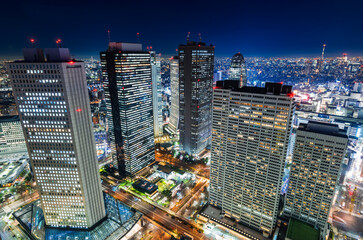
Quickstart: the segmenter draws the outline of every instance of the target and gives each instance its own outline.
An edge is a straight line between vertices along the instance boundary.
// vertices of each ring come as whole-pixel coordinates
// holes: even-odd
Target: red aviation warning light
[[[69,61],[68,63],[72,65],[74,64],[74,61]]]
[[[62,39],[57,39],[56,42],[58,48],[60,48],[61,40]]]
[[[295,97],[294,96],[294,93],[292,92],[290,93],[288,93],[287,96],[291,98]]]
[[[76,109],[76,112],[81,112],[82,110],[83,109],[80,108]]]
[[[30,43],[35,43],[35,39],[33,38],[31,38],[30,41]]]

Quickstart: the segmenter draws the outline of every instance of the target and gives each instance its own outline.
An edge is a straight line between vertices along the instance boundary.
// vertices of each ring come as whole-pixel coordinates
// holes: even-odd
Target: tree
[[[25,182],[30,182],[32,180],[32,176],[31,173],[28,173],[25,178]]]
[[[170,189],[164,189],[166,190],[162,191],[162,193],[164,196],[169,198],[169,200],[172,196],[172,193]]]

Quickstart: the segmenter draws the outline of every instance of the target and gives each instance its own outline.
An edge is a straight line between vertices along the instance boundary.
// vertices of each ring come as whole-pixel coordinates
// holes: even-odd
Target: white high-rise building
[[[284,213],[286,216],[293,217],[310,224],[324,231],[328,218],[336,186],[337,185],[341,167],[347,146],[348,138],[345,130],[340,130],[338,125],[311,121],[306,124],[300,124],[296,134],[296,140],[291,169],[288,191],[286,197]]]
[[[13,62],[7,65],[18,110],[27,146],[30,161],[38,188],[42,207],[47,226],[60,227],[91,228],[106,216],[102,193],[90,112],[90,105],[85,73],[84,62],[71,60],[69,50],[65,48],[45,49],[46,61],[42,49],[24,49],[24,60]]]
[[[221,209],[225,216],[236,220],[268,235],[273,231],[277,217],[284,166],[287,153],[293,113],[295,107],[291,91],[291,86],[283,86],[278,83],[266,83],[265,88],[251,87],[239,88],[240,80],[227,80],[218,83],[214,90],[213,103],[213,119],[210,181],[210,203]]]
[[[176,56],[170,59],[170,75],[171,97],[171,101],[170,116],[169,121],[168,128],[167,128],[170,133],[174,135],[178,135],[179,121],[179,58]]]
[[[154,137],[158,137],[163,135],[163,119],[162,110],[163,106],[162,99],[162,90],[161,71],[161,67],[160,56],[155,53],[155,51],[150,51],[151,68],[152,80],[153,110],[154,132]]]
[[[4,161],[8,161],[8,157],[14,157],[26,154],[27,150],[26,149],[26,145],[22,128],[20,123],[19,116],[0,116],[0,162]]]

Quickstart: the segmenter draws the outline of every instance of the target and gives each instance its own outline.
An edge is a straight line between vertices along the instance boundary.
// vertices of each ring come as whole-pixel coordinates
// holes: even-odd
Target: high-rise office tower
[[[291,86],[283,86],[278,83],[266,83],[265,88],[253,87],[247,87],[239,88],[239,80],[226,80],[218,82],[213,94],[213,120],[210,182],[210,203],[215,206],[221,208],[225,216],[235,219],[255,229],[271,235],[277,218],[284,166],[287,152],[294,106],[291,90]]]
[[[237,53],[232,57],[231,64],[229,72],[229,79],[232,80],[239,80],[240,82],[240,87],[247,86],[247,71],[245,59],[241,53]]]
[[[187,45],[179,45],[179,97],[180,101],[179,104],[180,122],[179,122],[181,150],[189,154],[197,156],[209,145],[211,140],[212,102],[213,80],[214,56],[214,46],[208,46],[204,43],[188,42]]]
[[[57,227],[89,228],[95,225],[106,216],[100,181],[95,145],[91,120],[90,105],[85,73],[84,62],[71,60],[69,50],[65,48],[45,49],[46,61],[42,49],[24,49],[24,60],[8,63],[8,69],[19,114],[27,146],[30,161],[39,190],[41,203],[47,225]]]
[[[168,127],[168,131],[173,135],[178,135],[179,123],[179,58],[176,56],[170,59],[170,76],[171,96],[171,100],[170,115]]]
[[[108,129],[112,153],[114,161],[114,167],[118,169],[119,175],[124,176],[130,174],[134,174],[151,163],[155,160],[154,145],[154,130],[152,96],[152,85],[151,72],[150,53],[143,51],[141,44],[128,43],[110,42],[107,51],[101,53],[101,60],[103,80],[105,85],[105,95],[107,111]]]
[[[158,137],[163,135],[163,123],[162,106],[163,108],[162,101],[162,95],[161,68],[160,55],[157,55],[155,51],[151,51],[150,53],[152,78],[152,93],[153,98],[152,100],[153,106],[153,110],[154,132],[154,137]]]
[[[346,131],[339,129],[338,125],[310,121],[308,124],[300,124],[297,130],[295,148],[292,160],[289,185],[285,203],[284,214],[301,220],[323,230],[327,222],[334,194],[335,188],[338,183],[338,179],[341,167],[347,146],[348,139]]]
[[[16,116],[0,116],[0,157],[1,155],[0,163],[2,160],[7,161],[6,156],[10,157],[26,153],[27,150],[23,132],[20,122],[19,116],[15,115]]]
[[[218,72],[214,73],[214,82],[219,81],[223,80],[222,79],[222,71],[216,71]]]

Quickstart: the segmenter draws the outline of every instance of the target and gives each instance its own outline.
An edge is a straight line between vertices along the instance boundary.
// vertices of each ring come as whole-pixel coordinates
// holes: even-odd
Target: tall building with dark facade
[[[216,207],[220,208],[225,216],[236,220],[256,230],[263,232],[267,235],[271,234],[275,226],[279,208],[280,194],[291,129],[292,118],[295,107],[291,91],[291,86],[283,86],[278,83],[266,83],[265,88],[253,87],[245,87],[239,88],[239,80],[227,80],[218,82],[213,96],[213,122],[210,179],[210,203]]]
[[[113,166],[118,169],[119,175],[124,176],[130,174],[134,174],[151,163],[155,160],[154,145],[153,111],[152,96],[152,83],[150,57],[150,53],[143,51],[141,44],[128,43],[110,42],[107,51],[101,53],[102,74],[104,83],[108,125],[108,130],[113,158]]]
[[[91,118],[90,103],[85,73],[84,63],[71,59],[69,50],[65,48],[45,49],[46,60],[42,49],[24,49],[24,60],[8,63],[8,70],[15,98],[32,168],[38,188],[46,225],[53,227],[90,228],[94,226],[106,217],[105,207],[102,193],[94,138]]]
[[[339,129],[338,125],[318,122],[310,121],[306,124],[300,124],[297,130],[296,135],[295,149],[293,154],[289,185],[286,197],[284,213],[286,216],[293,217],[312,225],[324,232],[327,224],[328,218],[334,195],[335,189],[338,184],[341,168],[347,147],[348,139],[346,131]]]
[[[240,82],[240,87],[247,86],[247,71],[245,59],[241,53],[237,53],[232,57],[231,64],[229,72],[229,79],[232,80],[239,80]]]
[[[213,80],[214,58],[214,46],[208,46],[204,43],[189,42],[185,45],[179,45],[179,89],[180,137],[181,150],[189,154],[197,156],[208,146],[210,145],[211,138],[212,118],[212,102]]]

